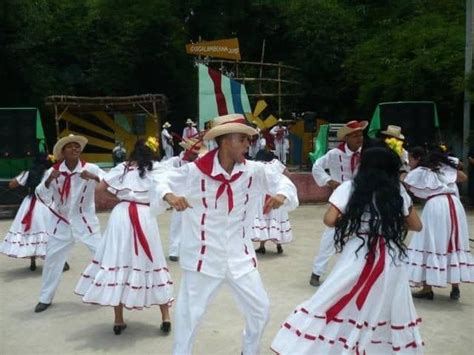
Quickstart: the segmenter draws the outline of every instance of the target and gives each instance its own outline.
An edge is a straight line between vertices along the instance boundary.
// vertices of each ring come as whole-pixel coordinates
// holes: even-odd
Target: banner
[[[223,75],[218,71],[199,63],[199,127],[202,131],[206,122],[218,116],[234,113],[246,114],[251,113],[250,105],[246,90],[244,85]]]
[[[204,56],[227,59],[239,61],[241,59],[238,40],[236,37],[231,39],[227,39],[212,41],[203,41],[195,43],[186,44],[186,53],[188,54]]]

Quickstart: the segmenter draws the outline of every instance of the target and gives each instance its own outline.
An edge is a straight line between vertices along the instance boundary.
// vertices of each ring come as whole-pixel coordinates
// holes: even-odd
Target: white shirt
[[[312,169],[313,178],[319,186],[325,186],[330,180],[334,180],[340,183],[353,179],[358,170],[358,165],[357,163],[353,170],[351,164],[352,157],[355,152],[351,151],[345,143],[343,146],[329,150],[325,155],[316,160]],[[360,156],[361,149],[360,147],[357,152]],[[329,170],[329,174],[325,171],[325,170]]]
[[[171,143],[173,138],[166,128],[163,128],[161,134],[162,143],[163,149],[172,145]]]
[[[192,126],[191,127],[187,126],[183,129],[182,139],[187,139],[196,135],[197,135],[198,132],[196,128]]]
[[[242,171],[241,176],[230,184],[233,194],[233,209],[229,213],[227,193],[225,189],[216,202],[216,192],[222,183],[206,175],[193,163],[185,165],[177,169],[167,170],[165,174],[156,177],[157,183],[151,208],[162,209],[168,205],[163,201],[164,194],[172,192],[177,195],[184,196],[192,207],[183,211],[184,237],[180,245],[180,265],[184,270],[197,271],[213,277],[224,278],[229,271],[233,278],[237,278],[253,270],[258,266],[252,242],[250,238],[252,225],[257,212],[258,201],[264,192],[270,195],[283,194],[287,199],[281,208],[292,210],[298,206],[298,200],[295,186],[287,177],[279,173],[269,165],[260,162],[248,161],[244,164],[236,164],[230,176],[219,164],[218,155],[214,155],[211,177],[222,173],[226,180]]]
[[[288,132],[287,127],[283,126],[281,127],[277,125],[270,130],[270,134],[272,134],[275,138],[275,143],[278,144],[284,144],[285,139],[288,135]]]
[[[77,237],[82,237],[100,232],[100,225],[95,212],[95,188],[97,183],[94,179],[86,180],[81,178],[80,175],[82,171],[86,170],[102,179],[105,173],[97,165],[79,161],[73,171],[68,170],[63,160],[57,169],[62,173],[72,174],[69,196],[65,198],[61,201],[61,195],[60,191],[63,189],[66,176],[62,174],[51,182],[49,188],[46,187],[45,182],[55,167],[50,168],[44,175],[42,182],[36,187],[36,196],[54,212],[56,221],[53,225],[65,222],[58,217],[59,215],[68,222],[74,236]]]

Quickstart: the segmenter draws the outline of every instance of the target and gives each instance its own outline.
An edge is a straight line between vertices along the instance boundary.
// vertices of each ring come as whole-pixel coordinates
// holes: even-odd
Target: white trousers
[[[224,283],[228,284],[240,310],[245,317],[245,328],[243,332],[242,351],[244,355],[258,354],[262,335],[269,318],[269,300],[258,271],[254,270],[238,279],[233,279],[229,273],[225,278],[217,278],[205,275],[199,272],[183,270],[182,278],[177,300],[176,308],[174,313],[175,325],[173,351],[173,355],[191,355],[197,329],[208,305],[215,295],[220,286]]]
[[[174,154],[173,146],[172,145],[168,145],[164,147],[164,151],[165,155],[162,160],[166,160],[172,158]]]
[[[286,151],[284,142],[280,143],[275,142],[275,152],[278,159],[284,164],[286,164]]]
[[[170,223],[169,232],[169,251],[168,256],[179,256],[179,247],[181,238],[182,228],[182,217],[183,213],[173,210]]]
[[[334,240],[335,228],[326,228],[322,236],[319,249],[319,253],[316,256],[313,263],[312,273],[321,276],[327,271],[327,267],[330,257],[335,254],[336,250],[334,244]]]
[[[75,240],[70,231],[69,227],[69,238],[65,239],[63,235],[58,238],[54,236],[49,236],[46,252],[45,260],[42,273],[42,284],[40,293],[39,302],[48,304],[52,302],[55,292],[58,286],[63,272],[63,268],[67,258],[68,253],[74,244]],[[100,238],[100,235],[97,233],[80,239],[89,249],[93,256]]]

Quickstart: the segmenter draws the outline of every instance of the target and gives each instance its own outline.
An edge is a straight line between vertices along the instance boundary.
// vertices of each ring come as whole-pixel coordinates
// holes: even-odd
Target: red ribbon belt
[[[35,195],[33,195],[30,202],[29,207],[26,213],[21,221],[21,224],[24,224],[24,231],[26,232],[30,230],[32,221],[34,206],[35,208],[36,200],[37,200]]]
[[[145,203],[139,203],[135,201],[128,201],[124,200],[122,202],[129,202],[129,208],[128,208],[130,220],[132,225],[134,236],[134,245],[135,253],[138,257],[138,242],[142,247],[149,260],[153,262],[153,258],[145,235],[141,226],[138,214],[137,204],[150,205]]]
[[[366,258],[366,262],[357,282],[350,291],[339,299],[326,313],[326,323],[332,321],[343,308],[358,294],[356,301],[357,310],[360,310],[364,304],[372,287],[384,270],[385,260],[385,242],[383,237],[379,237],[377,241],[376,241],[379,252],[377,261],[375,261],[375,257],[376,251],[369,254]]]
[[[428,200],[438,196],[446,196],[448,200],[450,219],[451,222],[450,237],[448,244],[448,253],[452,253],[454,249],[454,251],[459,251],[459,227],[458,223],[457,214],[453,198],[452,197],[453,193],[447,193],[443,194],[438,194],[428,197]]]

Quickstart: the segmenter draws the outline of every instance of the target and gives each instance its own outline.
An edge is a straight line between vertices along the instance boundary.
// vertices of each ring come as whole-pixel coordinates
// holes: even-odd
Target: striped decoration
[[[234,113],[246,114],[251,113],[250,105],[246,90],[244,85],[223,75],[218,71],[201,64],[199,64],[199,126],[202,131],[206,122],[218,116]]]

